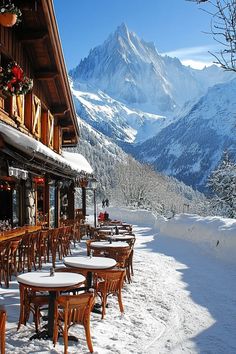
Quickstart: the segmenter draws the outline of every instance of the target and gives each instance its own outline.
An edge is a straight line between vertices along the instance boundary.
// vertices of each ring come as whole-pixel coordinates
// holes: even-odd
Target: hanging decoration
[[[45,182],[45,178],[44,177],[36,176],[38,177],[34,177],[33,180],[36,184],[44,184]]]
[[[11,187],[9,183],[3,180],[0,180],[0,191],[10,191],[11,189]]]
[[[22,14],[21,10],[18,8],[10,1],[9,2],[5,4],[5,2],[4,0],[2,5],[0,5],[0,24],[5,27],[11,27],[15,25],[17,25],[21,22],[21,18]]]
[[[3,93],[5,93],[9,95],[24,95],[30,91],[33,87],[33,80],[27,77],[24,73],[22,68],[15,62],[10,62],[5,69],[1,67],[0,68],[0,89],[1,89]]]

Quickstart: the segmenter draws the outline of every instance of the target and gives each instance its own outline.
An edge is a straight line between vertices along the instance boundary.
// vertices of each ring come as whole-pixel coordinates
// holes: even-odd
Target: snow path
[[[91,329],[94,348],[94,353],[99,354],[171,354],[189,353],[224,354],[236,354],[236,274],[235,269],[206,255],[192,243],[186,241],[164,236],[157,235],[157,230],[145,225],[138,224],[134,228],[137,238],[134,261],[134,270],[135,274],[132,284],[127,284],[123,292],[123,300],[125,308],[125,314],[120,316],[117,300],[110,297],[109,305],[105,319],[101,320],[98,314],[91,314]],[[19,312],[19,303],[18,284],[13,280],[9,289],[0,288],[0,301],[5,304],[8,313],[6,354],[63,353],[63,343],[61,339],[54,349],[51,341],[28,340],[33,331],[34,326],[30,324],[16,332],[16,328]],[[69,342],[69,353],[88,353],[83,330],[80,326],[71,328],[71,332],[79,337],[79,344]],[[84,253],[84,243],[81,243],[73,253]]]

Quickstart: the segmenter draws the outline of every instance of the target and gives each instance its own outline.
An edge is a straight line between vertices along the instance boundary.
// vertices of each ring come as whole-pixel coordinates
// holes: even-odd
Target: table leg
[[[90,271],[88,271],[87,275],[86,279],[87,277],[87,283],[88,289],[92,288],[92,272]],[[92,311],[93,313],[102,314],[101,309],[100,311],[101,305],[102,304],[96,303],[95,303],[93,308]]]
[[[48,334],[49,338],[53,338],[54,322],[54,310],[55,306],[56,292],[54,291],[49,291],[49,301],[48,318]]]
[[[54,322],[54,309],[55,305],[56,293],[55,291],[49,291],[49,299],[48,316],[48,324],[43,328],[47,328],[46,329],[37,333],[30,337],[31,341],[33,339],[51,339],[53,338]]]
[[[92,272],[90,271],[87,272],[87,277],[86,277],[88,289],[92,287]]]

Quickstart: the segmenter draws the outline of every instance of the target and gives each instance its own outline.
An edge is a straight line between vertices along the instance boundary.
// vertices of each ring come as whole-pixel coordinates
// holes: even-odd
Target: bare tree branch
[[[214,40],[218,43],[224,48],[215,53],[210,53],[215,59],[215,63],[219,65],[224,69],[230,71],[236,71],[236,0],[185,0],[201,4],[199,3],[208,2],[212,7],[214,12],[205,11],[211,14],[212,18],[211,23],[211,34]]]

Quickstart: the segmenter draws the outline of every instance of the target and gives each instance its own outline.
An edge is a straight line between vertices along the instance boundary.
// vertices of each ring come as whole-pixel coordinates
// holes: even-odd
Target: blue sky
[[[212,57],[208,54],[208,50],[212,51],[216,48],[216,44],[210,35],[204,34],[203,31],[209,32],[210,24],[210,16],[200,8],[208,9],[206,5],[199,6],[191,2],[183,0],[66,0],[54,0],[54,4],[65,58],[68,69],[75,67],[81,59],[87,56],[90,50],[96,46],[103,43],[106,38],[123,22],[127,25],[129,29],[148,42],[154,42],[158,52],[167,54],[178,57],[184,64],[188,64],[200,68],[202,65],[211,63]]]

